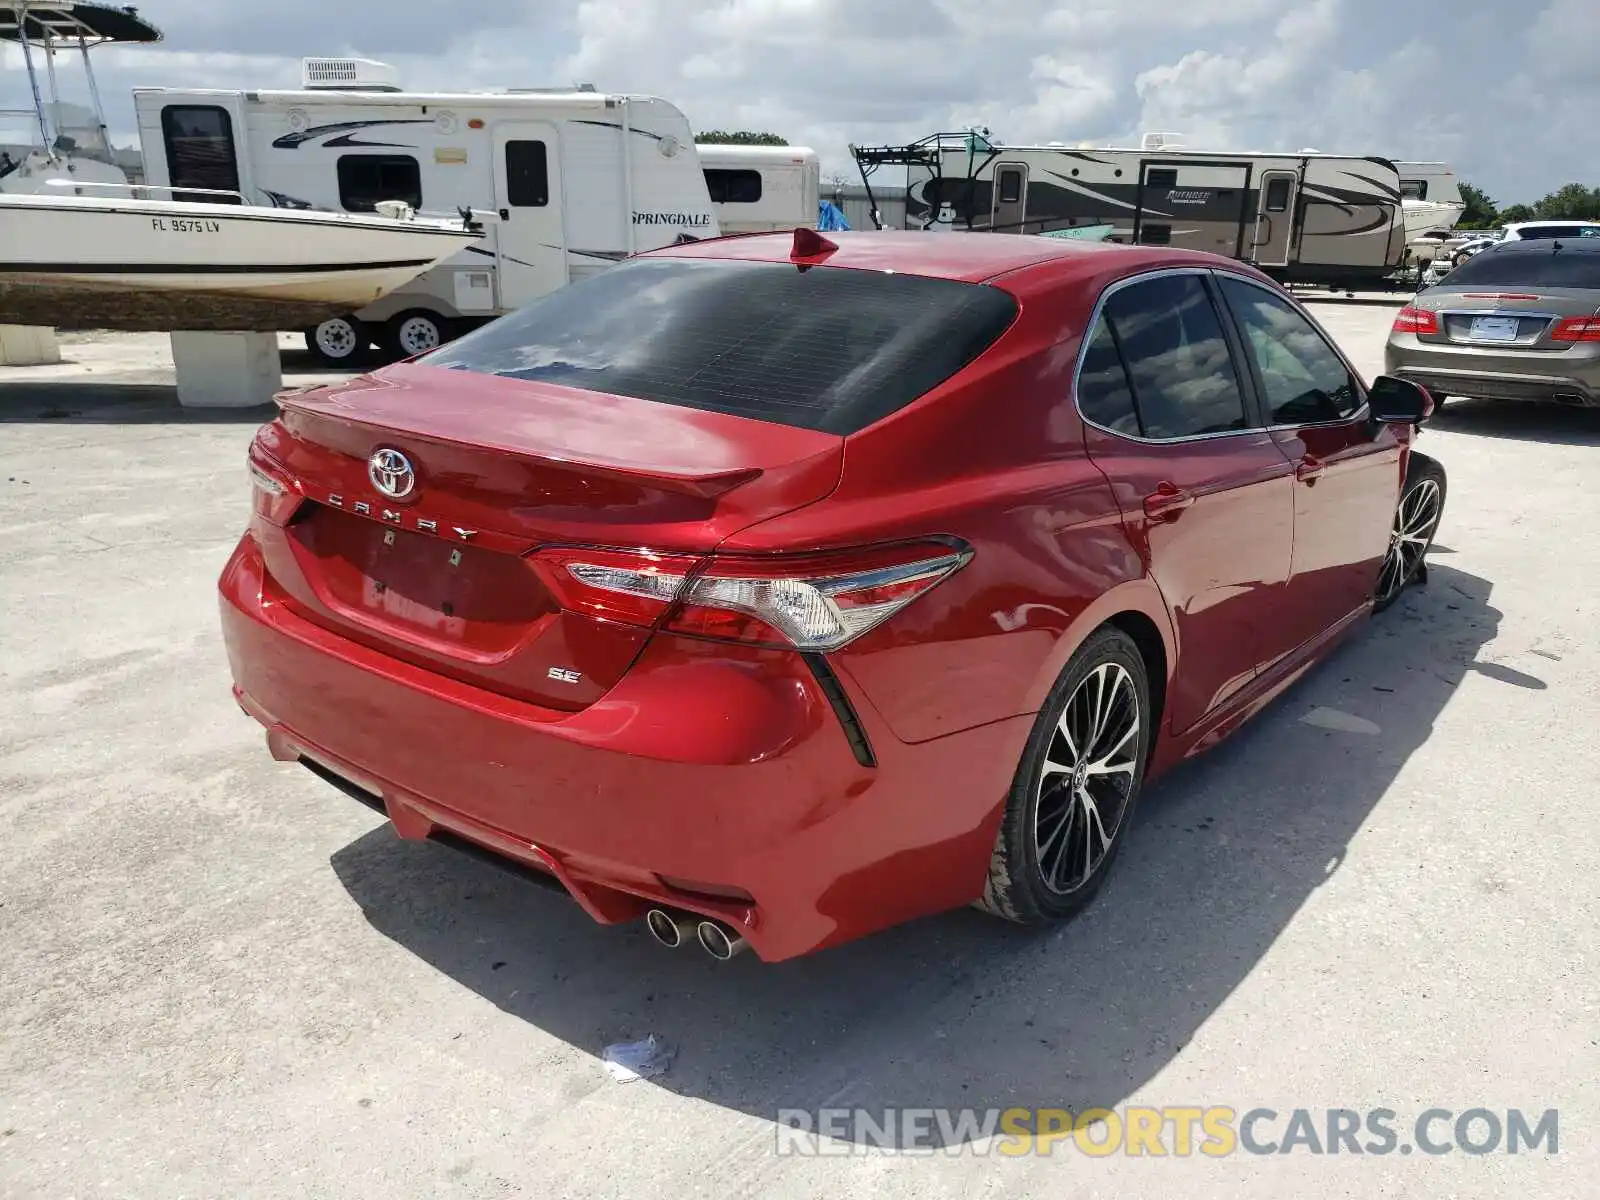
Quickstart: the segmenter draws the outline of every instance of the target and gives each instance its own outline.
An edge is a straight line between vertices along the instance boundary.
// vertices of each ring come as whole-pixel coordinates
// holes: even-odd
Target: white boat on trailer
[[[1456,174],[1447,163],[1397,160],[1395,164],[1401,176],[1402,199],[1408,243],[1429,232],[1450,232],[1464,214],[1466,205]]]
[[[416,217],[366,216],[250,206],[235,202],[140,198],[147,186],[122,185],[123,194],[0,195],[0,324],[68,325],[127,330],[236,330],[302,328],[374,301],[478,239],[482,231],[467,218],[452,222]],[[116,185],[96,185],[96,191],[113,192]]]
[[[27,71],[33,106],[39,144],[18,160],[0,161],[0,324],[92,327],[127,330],[258,331],[314,326],[328,317],[369,304],[477,240],[483,232],[469,211],[454,219],[419,216],[406,203],[377,203],[377,213],[355,215],[254,205],[238,190],[132,184],[115,164],[88,52],[97,45],[157,43],[163,35],[132,9],[57,0],[18,0],[0,4],[0,43],[17,42]],[[90,128],[60,129],[57,59],[78,52],[94,105]],[[35,60],[41,60],[50,89],[45,103]]]

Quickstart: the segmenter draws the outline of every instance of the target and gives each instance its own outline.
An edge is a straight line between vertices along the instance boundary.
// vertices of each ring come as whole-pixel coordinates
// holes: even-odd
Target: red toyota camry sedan
[[[641,256],[579,282],[423,357],[336,385],[287,394],[249,449],[254,517],[219,581],[236,700],[263,725],[274,756],[303,763],[385,810],[399,834],[488,854],[558,885],[599,922],[643,920],[660,941],[782,960],[969,902],[1020,923],[1059,921],[1086,905],[1111,868],[1144,782],[1241,725],[1417,574],[1443,509],[1445,475],[1410,446],[1432,403],[1417,385],[1383,377],[1369,387],[1292,297],[1246,264],[1199,253],[1010,236],[800,232],[692,243]]]

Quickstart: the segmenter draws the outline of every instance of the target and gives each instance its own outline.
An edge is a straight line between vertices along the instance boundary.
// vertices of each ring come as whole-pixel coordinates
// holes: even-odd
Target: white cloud
[[[1597,76],[1596,49],[1600,44],[1600,5],[1593,0],[1554,0],[1529,25],[1525,40],[1528,61],[1537,65],[1537,73],[1546,83],[1560,81],[1587,82],[1592,88]]]
[[[1268,148],[1265,144],[1245,146],[1238,141],[1243,134],[1259,134],[1284,123],[1284,117],[1297,108],[1290,101],[1300,91],[1299,82],[1319,74],[1314,67],[1323,60],[1338,27],[1338,0],[1315,0],[1281,17],[1267,46],[1248,52],[1222,53],[1205,50],[1193,50],[1173,64],[1154,67],[1136,76],[1135,89],[1142,101],[1141,124],[1146,127],[1185,132],[1193,145],[1235,149]],[[1291,138],[1290,142],[1273,145],[1275,149],[1297,149],[1309,143]]]
[[[96,51],[114,130],[132,129],[129,87],[136,85],[294,87],[301,54],[356,53],[393,62],[409,85],[434,89],[591,83],[603,89],[661,94],[680,104],[697,128],[766,128],[818,148],[830,168],[848,167],[846,144],[898,141],[979,121],[1008,141],[1132,142],[1148,127],[1182,132],[1192,145],[1264,149],[1318,148],[1395,157],[1443,157],[1502,200],[1533,199],[1574,178],[1600,184],[1600,77],[1592,63],[1600,32],[1598,0],[1530,0],[1511,8],[1446,0],[956,0],[511,0],[441,9],[417,0],[285,0],[250,5],[212,0],[146,0],[143,12],[168,33],[164,49]],[[0,108],[27,103],[20,72],[9,57],[0,82]]]

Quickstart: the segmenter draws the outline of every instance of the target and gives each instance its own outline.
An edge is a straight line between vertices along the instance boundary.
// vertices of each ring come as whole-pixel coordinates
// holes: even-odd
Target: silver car
[[[1600,404],[1600,238],[1514,240],[1486,249],[1449,273],[1439,285],[1425,288],[1397,316],[1386,346],[1386,372],[1421,384],[1441,400],[1446,396],[1547,400],[1590,406]]]

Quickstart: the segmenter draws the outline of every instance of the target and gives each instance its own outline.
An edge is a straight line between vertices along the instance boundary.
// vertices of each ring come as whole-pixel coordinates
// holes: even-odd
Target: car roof
[[[1503,227],[1506,231],[1535,227],[1561,227],[1588,228],[1600,225],[1600,221],[1580,219],[1557,219],[1539,220],[1534,220],[1509,224]]]
[[[1081,264],[1087,272],[1097,273],[1124,266],[1129,269],[1189,262],[1207,266],[1231,262],[1210,254],[1165,248],[1002,233],[934,233],[923,231],[831,231],[820,235],[838,247],[824,259],[807,259],[832,267],[894,272],[976,283],[1043,264]],[[651,252],[646,256],[778,262],[791,262],[797,230],[777,233],[733,236],[675,245]]]
[[[1496,243],[1484,250],[1482,254],[1547,254],[1556,253],[1555,246],[1560,245],[1560,253],[1600,253],[1600,238],[1585,238],[1563,239],[1558,238],[1524,239]]]

